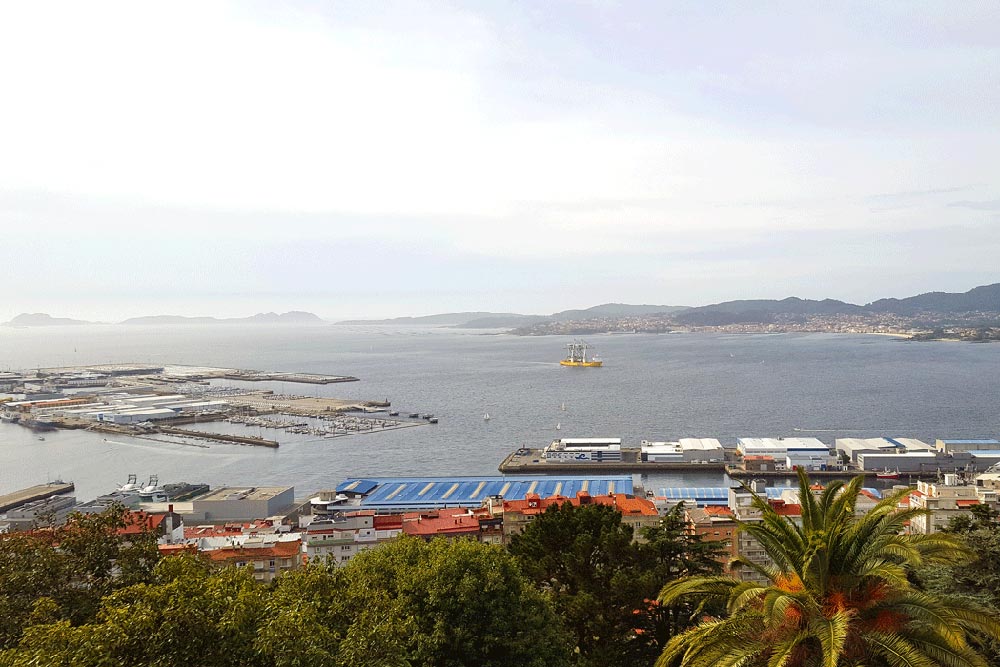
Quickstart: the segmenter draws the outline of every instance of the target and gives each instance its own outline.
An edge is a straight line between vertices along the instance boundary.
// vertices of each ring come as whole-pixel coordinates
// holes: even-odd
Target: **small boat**
[[[486,413],[485,413],[483,418],[484,420],[485,421],[489,421],[491,417],[490,416],[488,412]]]
[[[432,414],[428,414],[430,413],[421,415],[422,418],[426,420],[429,420],[433,418],[435,416]]]
[[[430,417],[428,421],[432,424],[437,424],[439,420],[435,417]]]
[[[399,411],[391,411],[387,414],[390,416],[399,416]]]
[[[415,419],[420,417],[420,414],[418,413],[409,413],[409,418],[413,418]]]
[[[900,474],[897,468],[895,471],[890,471],[886,468],[884,471],[876,473],[876,479],[900,479]]]
[[[137,475],[133,473],[128,475],[128,481],[117,489],[120,492],[131,493],[141,491],[142,485],[137,482]]]
[[[556,427],[556,430],[561,430],[561,423],[557,423]]]
[[[566,404],[564,403],[561,404],[561,409],[562,411],[566,411]]]
[[[41,436],[39,436],[38,439],[40,441],[45,441],[45,438]]]

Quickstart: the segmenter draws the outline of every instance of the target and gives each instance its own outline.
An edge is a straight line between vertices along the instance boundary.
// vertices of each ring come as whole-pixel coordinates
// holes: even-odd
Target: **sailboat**
[[[561,404],[561,409],[562,411],[566,411],[566,404],[564,403]]]
[[[556,427],[556,430],[561,430],[561,423],[557,423]]]
[[[491,418],[488,412],[486,412],[483,417],[484,421],[489,421]]]

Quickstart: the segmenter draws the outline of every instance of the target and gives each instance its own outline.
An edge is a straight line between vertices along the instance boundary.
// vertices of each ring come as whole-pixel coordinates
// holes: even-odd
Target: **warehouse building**
[[[221,487],[191,501],[192,513],[201,520],[212,522],[236,520],[247,520],[273,517],[289,513],[294,510],[294,487]]]
[[[949,456],[935,452],[903,452],[903,453],[865,451],[857,453],[857,464],[863,471],[897,471],[905,473],[931,473],[941,469],[954,470],[954,464]]]
[[[857,463],[857,453],[864,452],[901,453],[908,452],[929,452],[934,450],[931,446],[917,439],[911,438],[897,438],[882,437],[878,438],[838,438],[835,442],[835,446],[838,452],[845,456],[853,463]]]
[[[950,453],[979,451],[984,450],[1000,450],[1000,441],[993,439],[939,439],[935,442],[937,451]]]
[[[968,452],[972,459],[972,466],[975,471],[984,471],[999,463],[1000,463],[1000,449],[996,450],[986,450],[972,451]]]
[[[737,445],[737,451],[742,456],[770,456],[776,461],[776,467],[790,470],[798,467],[808,470],[821,470],[836,464],[836,459],[829,447],[817,439],[810,437],[794,438],[738,438]]]
[[[546,461],[562,463],[585,462],[622,461],[621,438],[567,438],[555,440],[549,445],[543,449],[543,457]]]
[[[724,452],[721,444],[717,439],[709,438],[683,438],[675,442],[662,442],[642,441],[640,448],[641,460],[651,462],[678,462],[687,463],[720,462],[724,460]]]

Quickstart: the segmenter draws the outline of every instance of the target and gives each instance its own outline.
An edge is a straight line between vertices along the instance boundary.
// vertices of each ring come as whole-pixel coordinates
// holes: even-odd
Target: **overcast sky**
[[[1000,9],[996,2],[889,3],[503,2],[11,2],[0,3],[0,253],[4,290],[0,321],[24,311],[101,319],[159,313],[244,315],[263,310],[307,309],[327,317],[407,315],[458,310],[546,312],[610,301],[696,305],[735,298],[830,297],[860,302],[933,290],[959,291],[1000,280]]]

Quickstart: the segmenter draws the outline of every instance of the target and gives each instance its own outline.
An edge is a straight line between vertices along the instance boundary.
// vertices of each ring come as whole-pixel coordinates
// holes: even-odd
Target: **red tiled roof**
[[[978,499],[960,499],[955,501],[958,507],[969,507],[974,506],[980,504]]]
[[[403,518],[401,515],[387,515],[375,514],[373,521],[373,528],[380,530],[385,530],[398,529],[402,528]]]
[[[733,516],[732,510],[727,506],[722,506],[710,505],[703,508],[708,515],[722,516]]]
[[[255,521],[242,523],[229,523],[221,525],[202,525],[185,527],[184,532],[185,539],[195,539],[203,537],[221,537],[248,534],[253,534],[262,530],[270,532],[273,527],[273,522],[269,520],[259,520]]]
[[[772,507],[779,516],[801,516],[801,505],[797,504],[783,503],[772,503]]]
[[[142,511],[131,512],[125,517],[126,525],[118,529],[117,534],[122,535],[134,535],[149,531],[156,531],[165,519],[166,514],[148,514]]]
[[[301,540],[276,542],[267,546],[255,547],[249,547],[237,545],[202,551],[213,561],[225,563],[226,562],[268,560],[275,558],[288,558],[301,554]]]
[[[504,511],[529,515],[543,513],[549,506],[558,505],[569,502],[575,506],[583,504],[608,505],[614,507],[626,515],[659,516],[653,503],[645,498],[634,497],[623,494],[601,495],[590,495],[581,493],[575,498],[566,498],[562,496],[555,496],[543,499],[538,499],[536,494],[530,494],[523,500],[512,500],[504,502]],[[581,498],[587,502],[581,504]]]
[[[175,555],[186,552],[197,553],[197,546],[193,544],[163,544],[158,546],[158,550],[160,554],[166,556],[171,555]]]
[[[408,535],[427,537],[437,535],[475,534],[479,532],[479,519],[466,508],[450,508],[426,512],[414,512],[403,515],[402,531]]]

